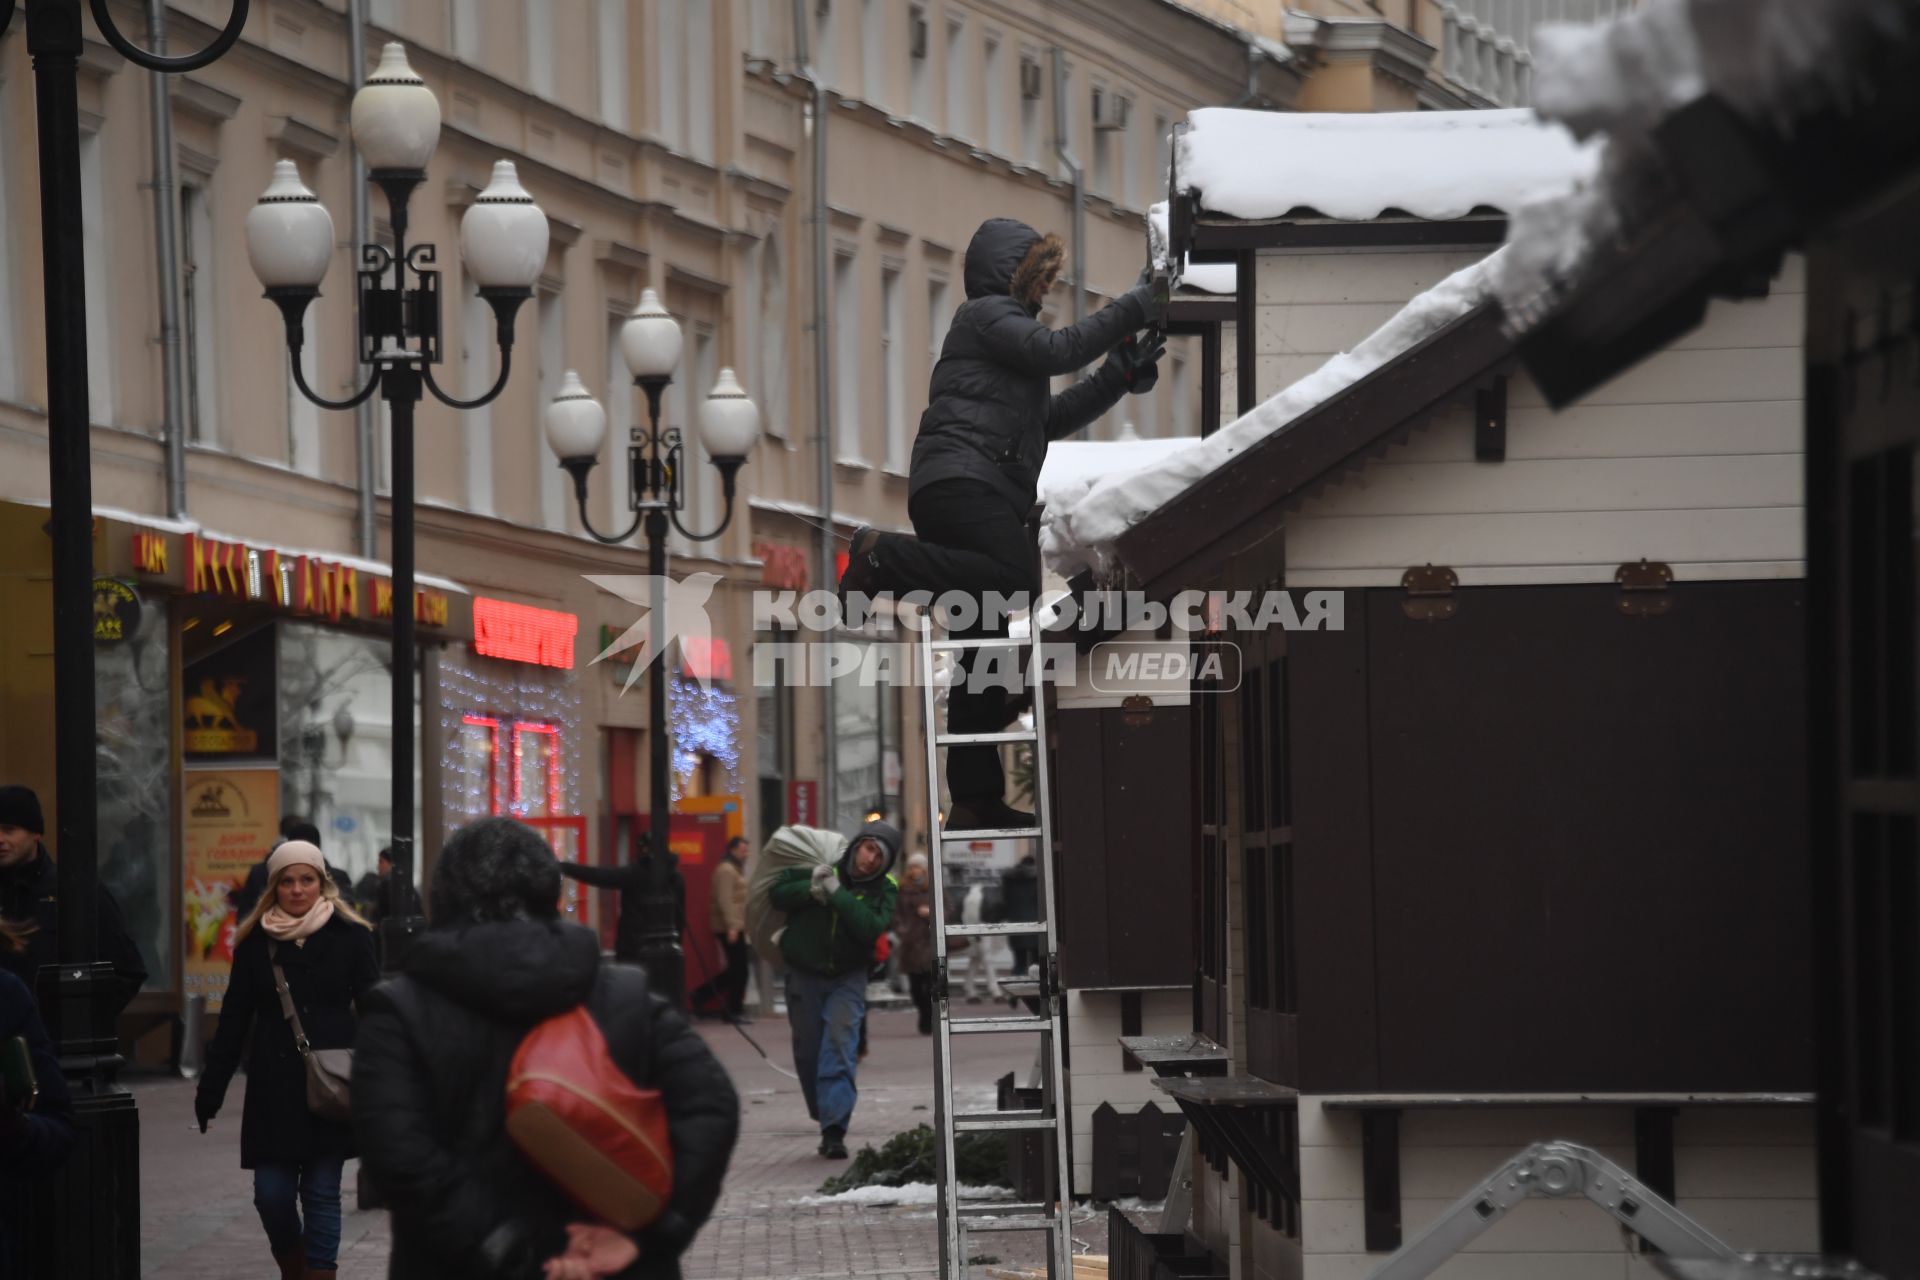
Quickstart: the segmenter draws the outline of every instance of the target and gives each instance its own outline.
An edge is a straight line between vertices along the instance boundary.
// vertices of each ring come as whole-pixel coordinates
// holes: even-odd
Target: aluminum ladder
[[[1055,1280],[1072,1278],[1070,1114],[1060,1051],[1065,1042],[1062,1002],[1058,979],[1053,846],[1049,827],[1050,789],[1045,742],[1046,715],[1037,627],[1024,637],[936,639],[929,624],[921,634],[921,672],[930,821],[930,890],[934,945],[936,1151],[941,1280],[963,1280],[973,1248],[969,1239],[985,1232],[1045,1231],[1048,1238],[1048,1275]],[[940,810],[940,748],[958,745],[1024,744],[1033,748],[1033,805],[1039,824],[1033,828],[944,830]],[[1009,839],[1033,842],[1039,893],[1038,921],[971,924],[947,924],[945,854],[948,845],[988,839]],[[942,731],[935,679],[936,654],[954,654],[954,679],[960,679],[961,654],[985,649],[1019,657],[1023,682],[1033,691],[1032,729],[955,735]],[[1038,997],[1041,1012],[966,1018],[954,1016],[949,949],[952,940],[1027,937],[1040,940]],[[1027,1132],[1053,1133],[1052,1175],[1058,1198],[1040,1203],[961,1202],[956,1161],[956,1139],[960,1133],[1003,1132],[1011,1140]],[[1041,1106],[1034,1110],[963,1112],[956,1106],[953,1048],[954,1036],[1010,1033],[1037,1034]]]

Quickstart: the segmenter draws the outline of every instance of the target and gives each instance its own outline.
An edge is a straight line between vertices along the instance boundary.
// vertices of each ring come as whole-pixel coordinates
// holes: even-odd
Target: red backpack
[[[510,1064],[506,1092],[506,1130],[519,1149],[557,1187],[597,1220],[626,1232],[637,1231],[658,1217],[672,1194],[673,1165],[666,1110],[659,1091],[637,1087],[613,1060],[604,1034],[584,1004],[535,1026],[523,1039]]]

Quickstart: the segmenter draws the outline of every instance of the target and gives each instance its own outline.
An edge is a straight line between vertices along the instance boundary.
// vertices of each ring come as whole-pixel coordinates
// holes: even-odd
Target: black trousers
[[[918,1031],[922,1034],[931,1034],[933,1006],[932,1001],[932,972],[909,973],[908,978],[911,997],[918,1015]]]
[[[689,995],[689,1008],[697,1008],[709,1000],[719,999],[725,1013],[738,1016],[744,1009],[744,994],[750,966],[750,945],[743,932],[735,942],[728,942],[725,933],[715,933],[715,939],[725,959],[725,970]]]
[[[876,549],[880,588],[900,596],[913,591],[966,593],[981,606],[981,622],[954,630],[956,639],[1006,634],[1005,619],[987,619],[984,598],[988,593],[1035,596],[1038,588],[1037,563],[1025,516],[1005,495],[984,482],[958,479],[933,483],[910,498],[909,512],[917,537],[883,533]],[[989,805],[1004,799],[1005,781],[998,748],[987,745],[948,747],[947,779],[950,796],[956,804]],[[998,732],[1011,721],[1015,693],[1000,681],[973,691],[966,688],[967,681],[957,679],[948,696],[948,733]],[[960,671],[969,675],[981,656],[978,650],[963,653]]]

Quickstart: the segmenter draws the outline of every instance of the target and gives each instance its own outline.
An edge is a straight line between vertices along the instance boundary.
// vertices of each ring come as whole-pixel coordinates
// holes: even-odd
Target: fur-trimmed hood
[[[965,258],[964,281],[968,299],[1011,295],[1031,312],[1036,312],[1052,279],[1065,260],[1065,244],[1057,235],[1044,235],[1017,219],[995,217],[982,223],[971,240]]]

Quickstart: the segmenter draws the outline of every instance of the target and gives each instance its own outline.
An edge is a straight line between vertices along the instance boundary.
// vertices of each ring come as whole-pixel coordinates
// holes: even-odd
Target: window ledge
[[[835,466],[851,471],[870,472],[874,469],[872,464],[861,458],[841,456],[835,456]]]
[[[884,475],[893,478],[903,480],[909,478],[910,471],[893,463],[883,464],[881,469]]]

